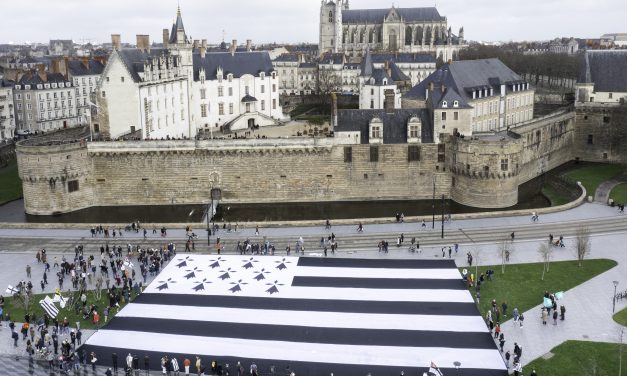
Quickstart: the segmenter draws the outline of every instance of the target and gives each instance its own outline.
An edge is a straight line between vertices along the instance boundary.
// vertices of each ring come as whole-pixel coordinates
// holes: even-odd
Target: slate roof
[[[178,9],[177,10],[177,17],[175,22],[172,27],[170,35],[169,43],[173,43],[172,44],[176,43],[177,31],[177,30],[181,30],[185,31],[182,19],[180,8]]]
[[[77,76],[98,75],[102,74],[104,69],[104,65],[99,61],[92,59],[88,59],[86,67],[82,60],[70,60],[67,62],[68,66],[68,70],[71,76]]]
[[[135,48],[128,48],[118,51],[119,55],[131,74],[132,77],[135,82],[141,82],[141,78],[139,74],[144,72],[144,65],[148,60],[148,62],[152,61],[157,64],[159,63],[159,59],[162,55],[167,57],[171,55],[170,50],[161,48],[152,48],[148,51]],[[173,61],[175,67],[178,63],[176,57]]]
[[[384,19],[390,11],[390,9],[359,9],[357,10],[346,10],[342,11],[342,23],[349,24],[382,23]],[[426,7],[424,8],[395,8],[399,16],[408,22],[431,21],[444,21],[446,18],[441,16],[435,7]]]
[[[365,77],[369,77],[372,76],[373,67],[372,64],[373,63],[372,56],[369,49],[368,49],[363,59],[362,60],[361,72],[361,76]]]
[[[599,92],[627,92],[627,50],[601,50],[599,51],[586,51],[584,59],[585,60],[577,83],[594,83],[594,91]]]
[[[406,75],[396,64],[392,62],[390,65],[390,75],[391,79],[397,82],[400,81],[411,81],[411,78]]]
[[[394,84],[393,80],[390,78],[385,69],[374,69],[370,78],[375,80],[374,84],[378,86],[382,86],[384,85],[383,81],[386,80],[386,86]],[[370,83],[371,81],[367,82]]]
[[[411,117],[416,116],[420,118],[422,123],[422,143],[433,143],[433,126],[427,109],[396,109],[391,113],[387,114],[385,110],[373,109],[365,109],[361,110],[342,110],[338,111],[338,126],[334,129],[335,133],[360,131],[361,135],[360,144],[369,144],[369,128],[370,122],[376,115],[383,123],[383,144],[402,144],[407,143],[407,123]]]
[[[198,53],[194,53],[193,58],[194,80],[199,81],[199,70],[204,67],[207,80],[216,80],[218,67],[223,69],[225,79],[230,72],[235,79],[247,74],[258,76],[262,71],[269,75],[274,69],[268,52],[262,51],[256,51],[254,52],[236,52],[234,55],[229,52],[206,53],[204,58]]]
[[[431,63],[435,64],[436,60],[434,56],[430,54],[408,53],[400,53],[396,54],[388,53],[379,53],[373,54],[371,58],[374,63],[381,63],[387,61],[398,63]]]
[[[320,64],[335,64],[335,65],[344,63],[344,55],[341,53],[325,53],[320,59]]]
[[[315,68],[317,67],[317,63],[311,62],[304,62],[299,64],[299,68]]]
[[[29,85],[34,86],[39,84],[52,83],[62,83],[69,82],[61,73],[57,73],[39,74],[37,71],[33,70],[26,73],[18,80],[17,84],[22,85]],[[34,89],[37,87],[31,87]]]
[[[450,103],[455,100],[459,101],[459,107],[467,107],[472,99],[472,90],[493,88],[495,93],[500,93],[500,84],[511,85],[525,82],[521,77],[510,69],[498,59],[483,59],[479,60],[456,61],[445,64],[406,93],[403,98],[424,100],[426,91],[432,82],[435,89],[431,92],[431,99],[435,107],[441,107],[442,101]],[[444,84],[445,90],[441,91]]]
[[[242,98],[241,102],[244,103],[257,102],[258,100],[254,97],[248,94],[247,94]]]
[[[298,54],[292,53],[284,53],[276,58],[274,61],[279,62],[297,62],[299,61],[299,57]]]

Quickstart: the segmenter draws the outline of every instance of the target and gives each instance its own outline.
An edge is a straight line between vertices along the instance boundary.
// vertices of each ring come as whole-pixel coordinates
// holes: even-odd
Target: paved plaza
[[[540,304],[525,313],[526,321],[522,329],[510,320],[501,325],[507,340],[505,348],[511,350],[515,342],[523,347],[522,365],[544,355],[554,347],[567,340],[585,340],[607,342],[618,342],[620,326],[612,320],[613,281],[620,281],[619,290],[627,289],[627,254],[624,243],[627,238],[627,226],[623,226],[624,231],[591,234],[592,251],[588,258],[608,258],[618,262],[617,266],[566,292],[562,302],[567,308],[566,320],[554,325],[543,326],[540,319]],[[536,237],[515,241],[510,264],[541,262],[537,249],[546,240],[545,226],[560,223],[578,223],[589,219],[602,220],[625,224],[626,216],[617,214],[617,209],[598,204],[585,204],[572,210],[542,216],[535,230]],[[4,244],[5,249],[0,249],[0,285],[13,284],[26,277],[25,266],[29,263],[33,268],[33,280],[36,292],[40,293],[38,285],[43,269],[36,261],[32,251],[9,247]],[[375,247],[340,249],[334,257],[434,259],[441,257],[440,247],[452,245],[445,238],[441,244],[431,244],[422,248],[422,253],[409,253],[405,247],[398,248],[391,245],[389,254],[380,254]],[[530,226],[530,216],[459,220],[446,225],[447,232],[457,229],[492,229],[496,239],[501,239],[504,227]],[[90,235],[87,228],[83,230],[34,230],[0,229],[0,238],[11,239],[22,238],[26,245],[40,238],[54,238],[77,243]],[[460,242],[459,254],[452,253],[458,266],[466,266],[466,252],[481,249],[478,261],[481,265],[500,264],[499,241],[474,243],[470,241]],[[267,238],[279,237],[296,239],[300,236],[324,236],[328,231],[320,227],[307,227],[264,228],[260,230]],[[440,230],[421,230],[418,223],[367,225],[366,231],[388,236],[390,240],[400,232],[411,233]],[[6,356],[24,356],[23,347],[13,348],[8,328],[4,327],[0,331],[0,352]],[[553,261],[577,259],[572,246],[575,240],[571,237],[565,237],[566,248],[555,249],[552,257]],[[30,371],[26,360],[4,362],[14,364],[17,374],[47,374],[37,365]],[[240,239],[254,236],[254,229],[245,228],[237,233],[221,233],[224,238]],[[341,242],[342,236],[355,233],[355,227],[348,226],[335,226],[331,229]],[[165,243],[174,239],[184,239],[184,229],[170,229],[167,239],[158,239]],[[49,258],[66,256],[73,257],[74,252],[68,249],[65,253],[54,251],[49,252]],[[141,241],[141,235],[126,233],[123,241]],[[320,249],[312,244],[305,255],[321,256]],[[617,302],[616,311],[627,306],[627,299]],[[182,251],[183,243],[176,240],[178,253]],[[44,291],[51,292],[55,286],[48,285]],[[92,333],[85,331],[84,340]],[[86,249],[90,254],[97,249]],[[537,303],[542,303],[539,295]]]

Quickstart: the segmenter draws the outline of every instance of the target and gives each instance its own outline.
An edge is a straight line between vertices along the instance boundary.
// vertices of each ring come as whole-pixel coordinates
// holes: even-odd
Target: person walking
[[[502,332],[499,337],[499,343],[500,351],[503,352],[504,348],[504,346],[505,342],[506,342],[504,338],[504,334]]]
[[[566,310],[564,306],[562,304],[560,307],[560,320],[565,320],[565,314]]]
[[[507,369],[509,369],[509,364],[511,356],[510,352],[508,351],[510,350],[506,351],[505,356],[505,364]]]
[[[517,322],[519,318],[519,313],[517,308],[516,306],[512,312],[512,314],[514,322]]]
[[[522,329],[523,327],[524,318],[524,314],[521,313],[518,320],[520,324],[520,328]]]

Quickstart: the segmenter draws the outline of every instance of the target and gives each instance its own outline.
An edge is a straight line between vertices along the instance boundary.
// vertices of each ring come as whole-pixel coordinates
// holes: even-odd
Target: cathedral
[[[456,59],[459,50],[467,46],[464,36],[463,26],[459,31],[458,35],[454,35],[445,17],[441,16],[435,7],[417,8],[397,8],[393,6],[388,9],[350,9],[348,0],[321,0],[319,50],[321,55],[328,52],[341,53],[351,56],[363,56],[364,50],[410,53],[429,53],[444,61]]]

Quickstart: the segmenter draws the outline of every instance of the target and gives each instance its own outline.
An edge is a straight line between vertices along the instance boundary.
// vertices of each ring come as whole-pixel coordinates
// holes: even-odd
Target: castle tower
[[[187,92],[191,94],[192,90],[191,86],[193,79],[193,45],[188,37],[187,37],[183,23],[180,6],[177,9],[176,19],[171,29],[169,43],[169,48],[172,55],[180,56],[181,72],[187,76]],[[189,135],[195,135],[195,130],[192,129],[191,117],[187,116],[187,120],[189,123]],[[189,100],[188,102],[188,113],[192,113],[189,107]]]
[[[342,50],[341,41],[342,43],[342,8],[349,5],[342,0],[335,0],[338,2],[322,0],[321,4],[320,19],[319,52],[321,55],[327,52],[331,52],[336,53]]]

